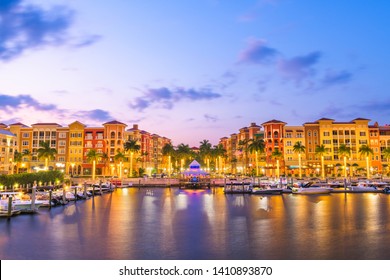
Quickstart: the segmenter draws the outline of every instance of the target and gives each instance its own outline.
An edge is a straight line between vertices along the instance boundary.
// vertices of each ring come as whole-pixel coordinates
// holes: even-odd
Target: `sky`
[[[137,123],[141,129],[170,138],[175,146],[181,143],[197,146],[205,139],[216,145],[221,137],[227,136],[252,123],[260,124],[273,119],[284,121],[289,125],[301,125],[324,117],[342,121],[350,121],[356,118],[366,118],[381,125],[390,124],[390,80],[388,68],[390,64],[390,0],[338,0],[186,0],[0,0],[0,122],[7,124],[19,122],[29,125],[39,122],[56,122],[65,126],[77,120],[89,126],[100,126],[106,121],[117,120],[131,127]]]

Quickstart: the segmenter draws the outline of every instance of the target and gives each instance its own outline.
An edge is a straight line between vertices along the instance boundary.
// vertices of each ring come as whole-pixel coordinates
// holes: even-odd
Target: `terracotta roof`
[[[19,126],[28,127],[28,126],[22,123],[19,122],[17,123],[10,124],[10,126]]]
[[[326,118],[322,118],[318,120],[315,122],[322,121],[336,121],[334,119]]]
[[[107,122],[102,125],[116,124],[119,125],[123,125],[127,126],[127,125],[121,122],[114,120],[113,121]]]
[[[278,120],[272,119],[274,120],[272,120],[262,123],[262,125],[270,123],[276,123],[287,124],[285,122]]]
[[[55,126],[53,125],[57,126],[61,127],[62,126],[57,123],[36,123],[31,125],[32,126],[42,125],[49,126],[47,125],[52,125]]]

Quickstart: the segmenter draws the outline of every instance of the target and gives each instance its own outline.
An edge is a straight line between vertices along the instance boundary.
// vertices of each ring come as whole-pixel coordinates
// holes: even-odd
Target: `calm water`
[[[41,209],[38,215],[20,215],[8,220],[4,218],[0,220],[0,259],[137,259],[141,260],[154,259],[296,259],[390,259],[390,195],[380,194],[281,195],[269,196],[243,195],[225,195],[221,189],[207,190],[151,189],[147,190],[133,188],[117,190],[113,193],[51,209]]]

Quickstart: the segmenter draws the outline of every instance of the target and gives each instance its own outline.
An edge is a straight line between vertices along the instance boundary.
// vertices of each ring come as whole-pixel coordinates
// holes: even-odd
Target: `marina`
[[[390,196],[384,193],[336,193],[299,196],[289,193],[278,195],[254,195],[248,194],[226,195],[221,187],[205,189],[155,188],[117,188],[112,192],[82,200],[76,200],[62,206],[40,208],[37,214],[31,215],[20,214],[9,219],[0,219],[0,227],[5,231],[0,237],[0,259],[238,259],[388,259],[390,242],[386,235],[389,229]]]

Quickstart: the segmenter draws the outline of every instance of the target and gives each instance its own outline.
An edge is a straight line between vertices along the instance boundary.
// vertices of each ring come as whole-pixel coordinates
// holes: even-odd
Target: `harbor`
[[[122,188],[83,200],[76,200],[61,206],[49,208],[40,207],[38,213],[31,215],[20,214],[9,219],[0,219],[0,227],[4,229],[0,239],[0,259],[75,259],[147,259],[260,259],[389,259],[388,216],[390,209],[390,196],[383,193],[337,193],[310,195],[297,195],[290,193],[278,195],[225,194],[222,187],[207,189],[188,189],[152,187],[130,187]]]
[[[340,193],[377,193],[390,194],[390,186],[388,180],[375,181],[361,180],[325,181],[284,179],[277,180],[268,178],[215,178],[213,179],[192,177],[188,179],[146,179],[146,178],[135,180],[125,179],[119,180],[101,180],[94,182],[83,181],[70,186],[62,185],[63,186],[47,184],[43,186],[36,186],[23,188],[23,185],[18,189],[10,188],[11,191],[6,191],[0,192],[0,217],[5,217],[10,218],[20,214],[34,214],[38,212],[40,208],[49,208],[66,205],[70,202],[89,199],[95,196],[100,196],[104,194],[113,192],[115,189],[132,188],[140,190],[150,190],[155,188],[194,189],[206,189],[214,192],[221,191],[225,194],[281,195],[282,194],[317,194]]]

